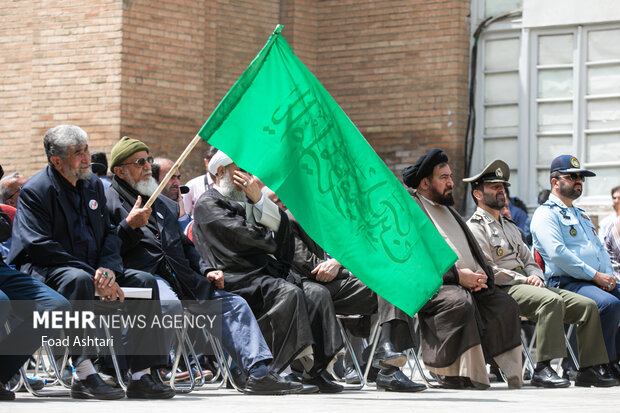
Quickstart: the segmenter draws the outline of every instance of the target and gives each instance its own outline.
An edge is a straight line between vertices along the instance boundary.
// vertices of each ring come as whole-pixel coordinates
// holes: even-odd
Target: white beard
[[[246,200],[245,192],[238,189],[227,169],[225,176],[220,180],[219,185],[222,195],[229,199],[233,201],[241,202],[245,202]]]
[[[128,182],[131,187],[141,195],[149,197],[154,193],[158,186],[157,182],[151,175],[147,179],[143,179],[137,182],[134,181],[128,173],[127,174]],[[145,173],[150,175],[150,172]]]

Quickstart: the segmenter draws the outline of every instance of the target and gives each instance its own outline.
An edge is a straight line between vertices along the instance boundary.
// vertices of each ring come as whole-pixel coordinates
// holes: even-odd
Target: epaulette
[[[476,222],[480,222],[482,220],[482,216],[475,213],[474,213],[470,219],[471,221]]]

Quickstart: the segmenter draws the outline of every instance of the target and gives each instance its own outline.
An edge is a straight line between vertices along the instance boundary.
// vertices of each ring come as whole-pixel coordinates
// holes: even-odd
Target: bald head
[[[180,188],[181,174],[177,169],[168,182],[162,192],[162,194],[171,199],[177,202],[180,195]],[[158,181],[161,182],[171,169],[175,163],[171,159],[163,157],[156,157],[153,162],[159,166],[159,177]]]
[[[26,182],[26,178],[20,174],[16,172],[7,176],[0,180],[0,203],[8,205],[17,208],[17,202],[21,188]]]

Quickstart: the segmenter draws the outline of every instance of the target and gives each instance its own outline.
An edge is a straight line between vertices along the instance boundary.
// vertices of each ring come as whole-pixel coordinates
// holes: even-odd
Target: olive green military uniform
[[[538,287],[527,284],[527,278],[533,275],[543,279],[543,273],[534,260],[527,246],[523,241],[520,230],[514,222],[500,215],[500,222],[479,206],[467,223],[482,249],[494,272],[496,284],[510,295],[519,305],[521,315],[537,323],[537,361],[544,361],[567,356],[564,338],[564,323],[578,324],[577,333],[580,366],[585,367],[605,363],[606,353],[596,302],[586,297],[560,288]]]

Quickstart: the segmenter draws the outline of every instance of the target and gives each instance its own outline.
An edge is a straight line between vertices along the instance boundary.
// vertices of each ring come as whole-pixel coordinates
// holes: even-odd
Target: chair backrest
[[[542,270],[544,274],[545,271],[545,265],[544,261],[542,257],[538,252],[537,250],[534,250],[534,258],[536,262]]]
[[[11,221],[11,225],[13,222],[13,220],[16,212],[16,208],[13,207],[5,204],[0,204],[0,209],[8,215]]]
[[[191,221],[188,225],[185,230],[185,232],[187,236],[193,244],[193,227],[194,221]]]

